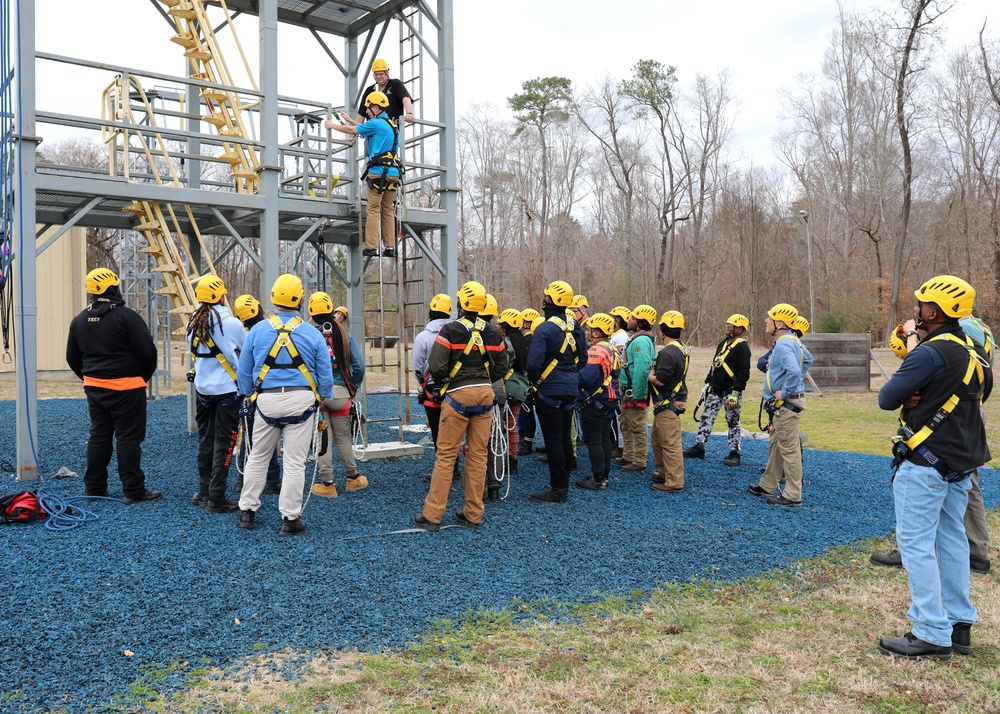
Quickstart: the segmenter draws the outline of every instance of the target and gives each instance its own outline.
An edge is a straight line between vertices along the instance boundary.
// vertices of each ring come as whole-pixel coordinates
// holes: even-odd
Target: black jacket
[[[745,388],[750,375],[751,349],[745,339],[732,347],[723,361],[719,360],[720,355],[728,342],[727,338],[718,343],[713,363],[705,382],[710,385],[710,389],[715,395],[726,396],[732,391],[743,392]],[[732,377],[726,369],[727,365],[732,372]]]
[[[66,362],[79,378],[86,376],[104,379],[113,379],[127,377],[141,377],[147,382],[157,368],[157,349],[146,323],[136,312],[126,307],[121,299],[111,298],[98,298],[72,320],[66,350]]]

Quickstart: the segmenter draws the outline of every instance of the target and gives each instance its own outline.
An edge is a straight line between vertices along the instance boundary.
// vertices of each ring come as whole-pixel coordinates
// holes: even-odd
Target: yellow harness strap
[[[221,351],[210,337],[206,339],[203,343],[196,337],[192,337],[191,347],[192,357],[192,365],[196,368],[197,365],[196,360],[197,355],[196,349],[199,344],[204,344],[209,350],[209,356],[215,356],[230,378],[236,383],[238,382],[237,374]]]
[[[951,333],[945,333],[931,338],[927,343],[943,339],[952,341],[966,349],[969,357],[969,364],[963,379],[963,385],[969,386],[973,374],[976,374],[981,385],[984,379],[984,371],[973,342],[967,335],[964,340]],[[926,424],[905,442],[907,448],[911,451],[917,448],[932,435],[934,428]],[[958,394],[952,394],[938,410],[950,415],[961,400]],[[899,415],[900,424],[905,426],[905,421],[903,417],[903,408]]]
[[[799,353],[800,357],[799,361],[800,365],[800,373],[804,362],[804,353],[800,342],[794,335],[789,332],[779,337],[775,342],[775,347],[782,339],[789,338],[794,340],[799,348]],[[770,376],[770,365],[766,374],[766,381],[769,392],[773,395],[774,393],[771,383]],[[785,399],[775,400],[775,408],[780,408],[784,403]]]
[[[545,380],[550,373],[554,370],[559,361],[559,357],[565,354],[566,350],[572,348],[574,353],[574,363],[579,364],[579,352],[573,334],[573,329],[575,325],[573,318],[568,318],[564,321],[555,315],[547,319],[553,322],[563,330],[564,334],[564,340],[557,354],[543,371],[540,376],[538,384]]]
[[[715,361],[715,366],[717,367],[721,366],[726,372],[730,378],[734,378],[734,373],[726,361],[727,356],[737,344],[747,341],[743,338],[739,337],[731,343],[727,342],[723,347]]]
[[[492,381],[486,349],[480,333],[487,323],[480,317],[473,323],[464,317],[456,320],[470,330],[470,339],[463,349],[462,357],[457,360],[450,371],[448,377],[448,382],[439,389],[439,396],[444,397],[446,393],[451,380],[457,375],[463,365],[464,358],[468,356],[475,346],[483,359],[488,378]],[[510,374],[504,379],[509,378]]]
[[[251,401],[255,401],[265,378],[271,368],[277,367],[282,368],[298,368],[305,378],[317,401],[321,401],[315,382],[291,338],[291,333],[303,323],[300,317],[296,316],[284,324],[277,315],[271,315],[268,319],[269,323],[276,332],[276,337],[255,383],[254,394],[250,397]],[[286,365],[277,365],[276,359],[282,350],[285,350],[291,359],[291,363]]]

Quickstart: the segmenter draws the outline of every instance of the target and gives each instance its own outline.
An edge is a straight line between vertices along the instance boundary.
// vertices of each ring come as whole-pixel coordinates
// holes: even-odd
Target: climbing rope
[[[509,468],[509,439],[508,424],[513,415],[512,411],[506,402],[502,404],[495,403],[493,407],[488,452],[494,466],[494,476],[496,480],[504,489],[501,500],[505,500],[509,494],[510,489]]]

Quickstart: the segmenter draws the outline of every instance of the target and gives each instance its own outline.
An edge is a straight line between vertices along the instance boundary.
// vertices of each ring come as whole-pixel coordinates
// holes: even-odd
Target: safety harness
[[[449,372],[444,384],[438,391],[438,397],[446,402],[457,412],[462,416],[472,416],[481,415],[491,410],[493,405],[483,406],[465,406],[446,393],[452,380],[460,371],[465,361],[472,353],[473,349],[477,349],[488,378],[492,383],[489,360],[486,353],[486,348],[481,334],[486,325],[485,320],[479,318],[474,322],[465,317],[456,320],[469,330],[470,334],[468,341],[462,350],[461,356],[457,359]]]
[[[564,320],[557,316],[552,316],[546,320],[552,322],[564,332],[564,339],[556,354],[542,372],[533,386],[534,393],[538,399],[547,405],[567,411],[575,409],[576,399],[565,402],[548,397],[538,391],[541,385],[553,371],[559,363],[561,357],[566,354],[567,350],[572,350],[574,366],[578,367],[580,359],[580,351],[573,333],[576,324],[574,318],[568,317]]]
[[[771,417],[779,408],[785,408],[795,413],[800,413],[804,410],[783,399],[773,400],[772,409],[767,409]],[[805,355],[801,344],[795,336],[789,332],[782,335],[774,342],[775,348],[780,340],[788,338],[794,341],[799,351],[799,361],[800,373],[804,362]],[[766,381],[769,392],[773,395],[774,391],[772,387],[769,368],[766,374]]]
[[[713,362],[713,365],[709,375],[717,368],[721,366],[732,380],[735,376],[733,371],[726,361],[729,354],[738,344],[746,342],[743,337],[739,337],[731,343],[727,340]]]
[[[215,357],[219,362],[227,374],[233,381],[235,386],[238,382],[237,374],[218,346],[210,336],[201,342],[197,336],[192,336],[191,348],[192,362],[197,370],[197,359],[201,359]],[[238,401],[238,395],[235,391],[221,399],[212,399],[198,393],[197,398],[202,407],[210,409],[230,406]],[[208,354],[198,353],[196,348],[202,344],[209,350]]]
[[[960,402],[959,393],[953,393],[922,428],[914,433],[905,421],[903,408],[899,413],[900,428],[898,434],[891,439],[893,458],[891,465],[894,472],[908,455],[915,452],[939,473],[945,481],[954,482],[963,480],[969,476],[972,471],[958,472],[951,470],[947,464],[923,444],[948,418]],[[975,373],[981,385],[984,380],[984,366],[975,350],[975,343],[967,335],[963,339],[951,333],[943,333],[930,338],[927,343],[943,340],[948,340],[966,349],[969,358],[969,362],[962,381],[963,386],[969,386]]]
[[[627,401],[632,401],[633,389],[634,382],[631,371],[631,366],[625,358],[623,361],[623,371],[625,372],[629,385],[624,394]],[[649,339],[651,345],[651,349],[655,347],[652,336],[646,330],[640,330],[633,334],[623,349],[623,354],[627,359],[628,348],[632,342],[642,336],[644,336]],[[638,400],[638,404],[644,408],[647,406],[644,400]]]
[[[604,380],[595,391],[585,397],[579,406],[581,410],[593,402],[601,411],[606,418],[621,412],[617,399],[598,400],[598,397],[608,391],[612,383],[615,372],[621,369],[621,360],[617,350],[608,340],[595,343],[595,347],[602,347],[610,354],[611,368]]]
[[[393,133],[393,145],[390,151],[369,158],[362,176],[362,180],[367,180],[369,185],[380,194],[387,190],[395,191],[405,172],[405,167],[399,157],[399,136],[397,124],[383,113],[371,120],[382,119],[388,123]],[[376,167],[382,167],[382,173],[371,178],[369,176],[371,169]],[[399,176],[389,176],[389,168],[397,168]]]
[[[656,400],[654,395],[654,415],[658,414],[665,410],[670,410],[679,416],[684,413],[685,409],[678,409],[673,403],[676,396],[683,386],[685,376],[689,367],[690,353],[689,348],[680,341],[676,340],[666,347],[676,346],[680,351],[684,358],[684,369],[681,378],[674,387],[669,396]],[[654,385],[654,394],[659,396],[659,391]]]
[[[274,427],[280,427],[302,423],[311,417],[316,410],[316,404],[321,402],[314,379],[306,366],[291,337],[292,332],[304,323],[300,317],[294,316],[286,324],[276,315],[271,315],[267,320],[277,334],[254,385],[254,393],[248,398],[255,403],[266,376],[271,369],[299,369],[306,380],[315,398],[314,404],[299,416],[273,418],[266,416],[258,407],[258,412],[265,422]],[[277,357],[282,351],[286,352],[291,361],[287,363],[277,363]]]

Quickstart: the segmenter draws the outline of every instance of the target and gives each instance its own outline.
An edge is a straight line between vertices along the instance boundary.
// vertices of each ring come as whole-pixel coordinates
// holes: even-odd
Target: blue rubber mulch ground
[[[93,505],[101,520],[61,534],[36,525],[0,528],[6,574],[0,604],[0,710],[91,709],[125,690],[143,671],[176,662],[208,662],[223,666],[263,651],[287,648],[303,652],[342,647],[374,650],[406,644],[437,618],[455,617],[476,608],[505,608],[515,599],[570,601],[651,589],[666,581],[705,577],[728,580],[780,566],[862,538],[890,533],[894,526],[886,457],[807,451],[804,508],[773,508],[745,491],[766,459],[766,441],[745,440],[743,466],[733,469],[720,465],[727,448],[723,437],[711,439],[706,460],[687,460],[686,489],[677,495],[651,492],[647,475],[613,472],[610,492],[598,494],[572,489],[568,505],[540,505],[526,501],[528,492],[548,486],[545,466],[525,457],[506,502],[488,505],[485,523],[476,534],[462,529],[344,541],[340,539],[411,527],[411,516],[421,508],[432,458],[362,465],[372,487],[332,500],[313,498],[304,516],[307,532],[295,538],[278,538],[277,496],[266,496],[254,531],[238,530],[235,514],[209,515],[189,503],[196,486],[196,437],[185,433],[185,401],[178,397],[151,403],[143,460],[149,487],[165,491],[161,502],[131,506],[109,501]],[[85,400],[49,400],[39,403],[40,463],[49,474],[64,466],[83,474],[88,420]],[[0,443],[11,449],[0,460],[14,461],[14,403],[0,402]],[[63,496],[82,495],[82,481],[74,479],[51,482]],[[2,476],[0,494],[18,490],[11,476]],[[160,682],[164,689],[183,685],[179,676]],[[454,490],[446,523],[460,502]],[[585,449],[581,449],[581,477],[588,467]],[[388,435],[373,428],[372,440],[388,440]],[[394,408],[395,398],[382,398],[384,411]],[[121,485],[113,474],[110,485],[113,495]]]

